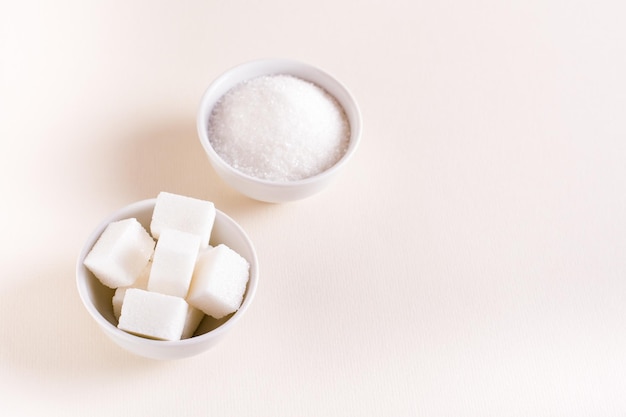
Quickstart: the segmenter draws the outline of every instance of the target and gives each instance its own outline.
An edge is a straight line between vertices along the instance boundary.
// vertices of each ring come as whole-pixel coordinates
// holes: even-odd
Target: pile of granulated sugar
[[[336,163],[345,154],[349,141],[350,127],[342,108],[332,96],[314,84],[289,75],[269,75],[252,79],[239,84],[226,93],[215,106],[209,120],[209,139],[214,149],[229,165],[248,175],[270,181],[283,182],[305,179],[325,171]]]

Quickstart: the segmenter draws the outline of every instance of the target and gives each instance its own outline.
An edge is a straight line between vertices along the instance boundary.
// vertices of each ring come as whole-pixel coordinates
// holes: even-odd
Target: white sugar
[[[135,282],[148,263],[155,247],[155,243],[153,239],[135,217],[109,223],[84,260],[84,265],[105,285],[111,288],[129,286]]]
[[[157,197],[151,221],[150,228],[152,235],[155,239],[159,239],[161,231],[165,228],[170,228],[198,235],[201,239],[201,247],[207,247],[214,222],[216,213],[214,204],[211,202],[176,194],[165,192],[160,192]]]
[[[219,319],[237,310],[241,305],[249,277],[250,266],[247,260],[226,245],[220,244],[214,248],[203,252],[198,258],[186,302],[207,314]]]
[[[184,298],[187,294],[199,249],[201,240],[199,236],[174,229],[166,228],[162,230],[154,252],[153,261],[147,286],[148,290],[170,295]]]
[[[134,288],[128,288],[125,294],[117,327],[124,331],[145,337],[160,340],[180,340],[184,329],[189,307],[186,301],[182,298]]]
[[[343,110],[336,100],[321,88],[311,83],[289,75],[269,75],[252,79],[237,85],[223,96],[214,108],[209,121],[209,138],[214,149],[228,164],[248,175],[271,181],[284,182],[304,179],[318,174],[333,166],[344,154],[348,146],[350,127]]]

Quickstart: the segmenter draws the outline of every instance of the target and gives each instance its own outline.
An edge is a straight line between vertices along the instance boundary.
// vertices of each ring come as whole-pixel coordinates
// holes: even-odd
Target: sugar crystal
[[[345,114],[338,102],[324,90],[313,83],[288,75],[266,75],[240,83],[225,94],[215,106],[209,119],[209,139],[214,149],[229,165],[248,175],[266,180],[281,182],[300,180],[319,174],[336,164],[346,151],[349,139],[350,127]]]

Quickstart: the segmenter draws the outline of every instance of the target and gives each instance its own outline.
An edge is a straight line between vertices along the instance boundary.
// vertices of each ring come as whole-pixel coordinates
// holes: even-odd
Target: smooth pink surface
[[[492,0],[461,1],[375,0],[257,1],[31,1],[3,1],[0,6],[0,233],[0,416],[270,416],[274,417],[397,416],[626,416],[626,117],[626,70],[624,6],[622,1]],[[254,243],[263,272],[253,305],[223,340],[206,353],[177,361],[152,361],[132,355],[108,339],[83,306],[75,285],[75,263],[89,234],[102,219],[126,204],[156,196],[162,189],[212,201],[244,229]],[[203,92],[224,71],[246,61],[276,57],[315,64],[346,84],[359,103],[364,126],[358,151],[333,184],[309,198],[284,204],[263,204],[237,193],[217,175],[198,139],[196,117]]]

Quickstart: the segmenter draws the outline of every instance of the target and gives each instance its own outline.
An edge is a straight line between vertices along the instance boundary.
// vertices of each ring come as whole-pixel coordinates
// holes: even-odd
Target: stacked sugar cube
[[[116,289],[112,301],[113,311],[121,330],[144,337],[161,340],[178,340],[192,337],[204,316],[209,315],[218,319],[234,312],[240,307],[249,277],[249,262],[225,244],[219,244],[213,248],[209,244],[216,213],[213,202],[211,202],[161,191],[157,197],[150,225],[150,233],[134,218],[117,221],[108,225],[85,259],[84,264],[105,286]]]

